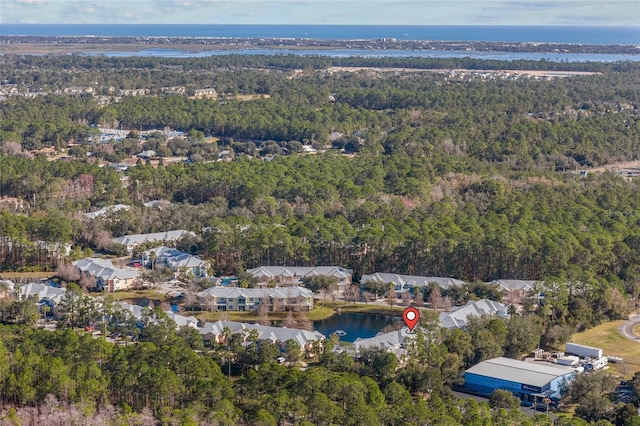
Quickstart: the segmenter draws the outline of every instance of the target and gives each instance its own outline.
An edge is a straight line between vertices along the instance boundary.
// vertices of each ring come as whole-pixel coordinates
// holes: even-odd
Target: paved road
[[[633,327],[640,323],[640,314],[634,314],[629,317],[630,320],[618,327],[618,332],[623,336],[628,339],[633,341],[640,342],[640,336],[635,335],[633,332]]]

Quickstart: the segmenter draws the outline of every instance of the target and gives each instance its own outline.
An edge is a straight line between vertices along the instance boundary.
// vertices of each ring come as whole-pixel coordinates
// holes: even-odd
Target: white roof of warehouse
[[[482,376],[490,377],[507,381],[516,382],[533,386],[542,387],[556,378],[564,376],[574,372],[571,368],[564,368],[540,362],[535,363],[516,360],[504,357],[500,357],[484,361],[468,369],[465,373],[469,373]]]

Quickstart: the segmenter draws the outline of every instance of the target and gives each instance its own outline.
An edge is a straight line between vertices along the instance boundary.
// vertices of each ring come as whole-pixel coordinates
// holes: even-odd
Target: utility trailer
[[[602,349],[579,344],[575,343],[567,342],[565,353],[578,356],[581,358],[593,358],[597,359],[602,357]]]

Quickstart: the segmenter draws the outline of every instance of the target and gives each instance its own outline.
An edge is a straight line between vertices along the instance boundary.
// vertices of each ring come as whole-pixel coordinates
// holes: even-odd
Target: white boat
[[[340,337],[345,336],[347,335],[346,331],[342,330],[337,330],[333,333],[336,335]]]

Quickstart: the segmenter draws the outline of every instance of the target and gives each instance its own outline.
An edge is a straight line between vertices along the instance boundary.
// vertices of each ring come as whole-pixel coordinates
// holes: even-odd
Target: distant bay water
[[[296,55],[309,56],[313,55],[333,57],[399,57],[446,58],[471,58],[485,60],[500,60],[504,61],[527,60],[539,61],[544,60],[558,62],[595,62],[640,61],[640,51],[638,55],[628,54],[603,54],[552,52],[514,52],[492,51],[456,51],[418,50],[346,49],[321,49],[317,50],[295,49],[270,49],[248,48],[225,50],[204,50],[200,51],[159,48],[136,51],[108,51],[86,52],[81,54],[90,56],[103,55],[109,57],[154,57],[177,58],[191,58],[212,56],[233,55]]]
[[[477,41],[559,43],[605,45],[615,44],[640,45],[640,26],[630,27],[544,26],[455,26],[359,25],[218,25],[102,24],[0,24],[0,35],[68,36],[161,37],[205,37],[228,38],[303,38],[323,40],[373,40],[385,38],[394,38],[401,40]]]

